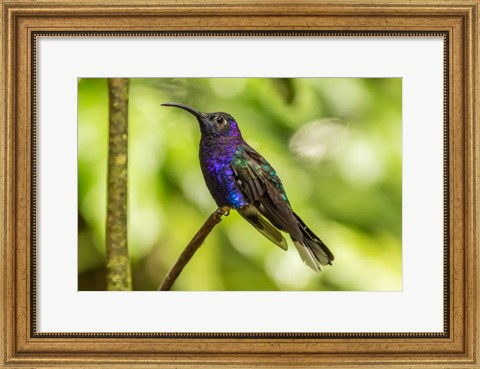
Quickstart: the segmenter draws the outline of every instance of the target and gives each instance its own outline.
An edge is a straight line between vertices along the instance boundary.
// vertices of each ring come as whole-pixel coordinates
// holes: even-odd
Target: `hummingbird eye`
[[[224,123],[224,118],[222,117],[217,117],[216,120],[217,123],[220,124]]]

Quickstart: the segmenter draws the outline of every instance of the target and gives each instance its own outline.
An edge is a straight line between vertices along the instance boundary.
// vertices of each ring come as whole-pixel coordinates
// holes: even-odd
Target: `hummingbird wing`
[[[231,164],[236,182],[248,203],[256,207],[260,213],[272,223],[272,225],[281,230],[287,232],[297,239],[303,240],[302,234],[297,222],[296,218],[291,208],[281,182],[275,171],[269,163],[259,154],[252,148],[245,144],[238,146]]]
[[[251,224],[263,235],[272,242],[284,250],[288,250],[288,245],[285,239],[281,233],[267,220],[261,215],[256,207],[252,205],[248,205],[236,210],[240,215]]]
[[[293,211],[291,207],[280,179],[273,168],[261,155],[245,143],[238,146],[231,164],[236,182],[240,190],[250,205],[244,209],[239,209],[240,214],[252,224],[264,235],[282,248],[284,248],[272,239],[271,229],[268,237],[255,223],[261,218],[260,214],[270,221],[273,226],[289,234],[303,261],[314,270],[318,272],[321,265],[331,264],[333,255],[323,242],[317,237]],[[251,211],[253,206],[258,212]],[[257,219],[251,219],[253,213]]]

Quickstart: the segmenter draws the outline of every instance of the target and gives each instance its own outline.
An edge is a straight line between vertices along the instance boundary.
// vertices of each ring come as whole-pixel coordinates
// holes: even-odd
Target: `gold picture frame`
[[[252,1],[153,1],[65,1],[58,0],[29,2],[1,0],[2,31],[2,86],[0,138],[1,193],[1,320],[2,364],[6,367],[94,367],[228,367],[365,367],[474,368],[478,366],[480,346],[479,299],[479,231],[477,213],[479,206],[479,151],[480,129],[478,123],[478,21],[480,1],[376,1],[366,4],[356,1],[331,2],[320,0],[301,2],[267,0],[260,3]],[[446,84],[445,104],[448,154],[445,163],[448,193],[445,200],[448,210],[445,265],[445,328],[442,334],[391,334],[387,333],[333,334],[240,334],[226,332],[210,335],[190,333],[167,335],[96,333],[60,334],[36,333],[35,313],[35,235],[36,213],[35,170],[35,103],[35,37],[42,34],[80,34],[101,36],[115,34],[147,35],[151,31],[185,35],[211,34],[228,36],[233,32],[298,34],[298,30],[308,32],[341,32],[345,35],[371,34],[386,35],[394,32],[408,36],[432,33],[445,36]]]

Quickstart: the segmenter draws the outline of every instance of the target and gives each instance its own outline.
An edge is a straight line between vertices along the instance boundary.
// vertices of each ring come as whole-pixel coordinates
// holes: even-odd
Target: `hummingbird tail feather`
[[[326,245],[309,229],[297,214],[294,213],[303,237],[303,242],[302,242],[291,237],[303,261],[315,271],[319,271],[321,266],[326,265],[330,265],[334,259],[333,255]]]
[[[315,257],[311,250],[303,244],[292,237],[291,239],[299,254],[304,263],[311,268],[316,272],[320,272],[320,268],[318,264],[318,260]]]
[[[288,246],[286,241],[282,234],[263,217],[254,206],[248,205],[238,209],[237,209],[240,215],[256,228],[255,229],[272,242],[284,250],[287,250]]]

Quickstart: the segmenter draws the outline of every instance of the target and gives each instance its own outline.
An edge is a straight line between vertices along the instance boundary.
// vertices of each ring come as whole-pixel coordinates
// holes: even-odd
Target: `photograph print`
[[[78,83],[78,290],[83,291],[128,290],[143,291],[167,290],[188,291],[402,291],[402,79],[396,78],[79,78]]]

